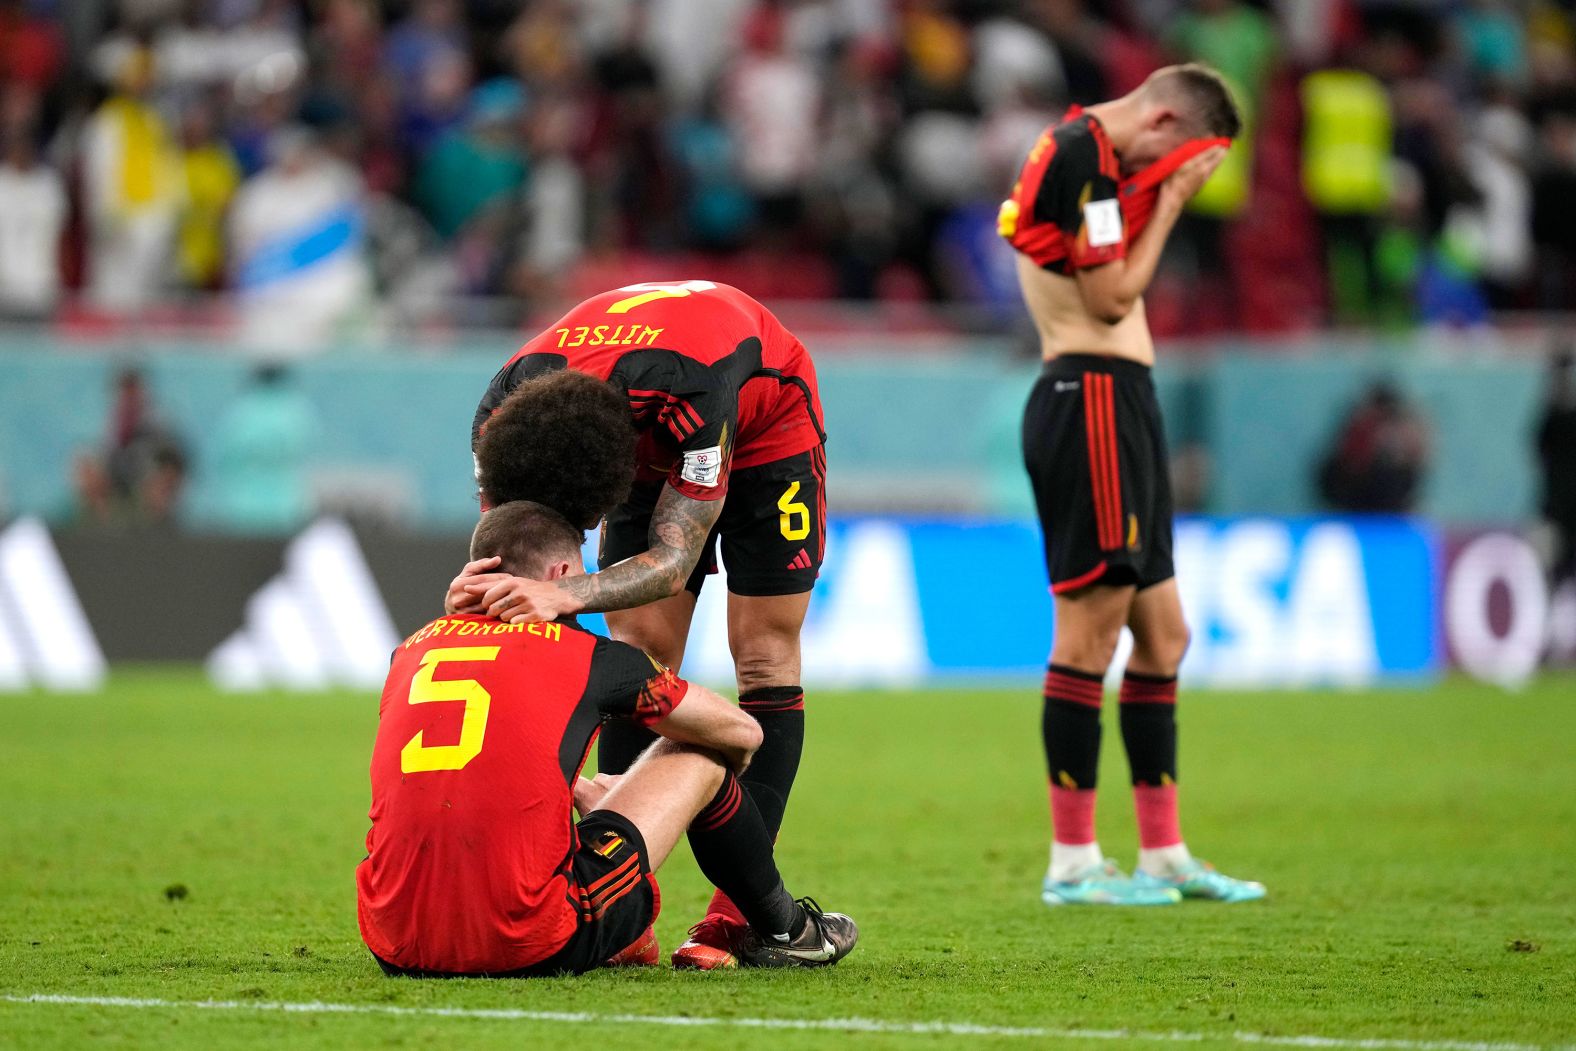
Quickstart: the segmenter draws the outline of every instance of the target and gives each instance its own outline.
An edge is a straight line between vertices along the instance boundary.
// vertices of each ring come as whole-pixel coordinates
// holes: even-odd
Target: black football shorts
[[[731,472],[722,512],[685,587],[698,596],[707,575],[717,572],[719,544],[729,591],[742,596],[798,595],[813,589],[824,557],[826,514],[824,445],[806,452]],[[605,520],[598,562],[601,569],[648,550],[650,519],[664,483],[638,486]]]
[[[1149,368],[1139,363],[1097,355],[1062,355],[1047,362],[1028,399],[1022,429],[1023,452],[1042,528],[1051,590],[1059,594],[1094,585],[1150,587],[1174,576],[1172,556],[1173,510],[1167,451],[1160,412]]]
[[[569,893],[578,910],[578,923],[568,942],[551,956],[535,964],[515,970],[467,974],[400,967],[373,956],[384,973],[392,977],[435,978],[476,977],[521,978],[579,974],[601,967],[612,957],[635,943],[655,921],[660,909],[660,892],[651,868],[644,840],[636,826],[626,817],[610,810],[597,810],[589,814],[576,825],[580,846],[570,860]]]

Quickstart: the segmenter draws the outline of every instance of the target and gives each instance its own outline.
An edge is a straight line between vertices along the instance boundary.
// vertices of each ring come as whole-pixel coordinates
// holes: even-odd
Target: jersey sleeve
[[[586,694],[604,716],[628,719],[648,728],[663,719],[682,701],[688,690],[688,683],[638,648],[600,636],[594,646]]]
[[[681,385],[669,396],[670,400],[661,420],[677,443],[678,454],[668,477],[668,484],[683,495],[692,499],[707,501],[722,499],[726,495],[738,409],[738,393],[724,376],[708,375]]]
[[[1036,220],[1052,223],[1062,231],[1068,248],[1068,262],[1073,269],[1093,267],[1124,258],[1126,250],[1126,229],[1119,201],[1120,172],[1113,153],[1096,131],[1085,124],[1075,123],[1059,134],[1056,152],[1048,165],[1034,204]]]

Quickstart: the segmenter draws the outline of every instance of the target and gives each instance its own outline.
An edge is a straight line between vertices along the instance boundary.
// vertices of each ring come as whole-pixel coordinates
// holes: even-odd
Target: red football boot
[[[660,948],[653,927],[648,927],[636,941],[610,958],[604,966],[611,967],[634,967],[657,966],[660,960]]]
[[[737,967],[739,962],[736,949],[748,927],[747,921],[731,900],[719,890],[715,892],[704,919],[689,930],[689,938],[672,954],[672,964],[675,969],[713,970]]]
[[[706,970],[736,968],[739,962],[734,949],[748,927],[722,915],[709,915],[689,930],[689,938],[672,953],[672,966],[676,969]]]

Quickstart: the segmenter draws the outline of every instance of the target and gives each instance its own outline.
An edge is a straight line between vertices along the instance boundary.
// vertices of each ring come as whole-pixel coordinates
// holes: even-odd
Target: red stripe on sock
[[[741,700],[739,705],[742,710],[753,713],[758,712],[769,712],[803,710],[804,706],[804,697],[802,692],[795,696],[786,698],[778,698]]]
[[[1098,680],[1091,680],[1054,670],[1048,670],[1044,680],[1043,693],[1046,698],[1065,700],[1092,707],[1100,707],[1103,700],[1103,683]]]
[[[1175,679],[1158,682],[1134,679],[1126,676],[1122,682],[1119,697],[1121,703],[1139,703],[1176,704],[1177,684]]]
[[[729,822],[739,810],[740,798],[738,794],[734,793],[728,806],[724,807],[722,811],[712,816],[710,820],[703,826],[705,830],[711,831],[721,827]]]
[[[736,779],[730,779],[727,790],[720,801],[709,805],[698,814],[694,822],[704,830],[713,830],[728,822],[737,811],[741,803],[740,787]]]

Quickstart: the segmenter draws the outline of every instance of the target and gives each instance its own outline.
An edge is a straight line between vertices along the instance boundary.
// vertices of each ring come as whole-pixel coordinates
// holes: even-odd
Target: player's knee
[[[1186,624],[1180,621],[1160,629],[1145,630],[1141,635],[1135,633],[1134,662],[1148,668],[1165,670],[1169,674],[1180,666],[1190,644],[1191,634]]]
[[[735,660],[738,691],[742,694],[751,691],[798,681],[799,675],[797,652],[791,653],[767,648],[753,649],[736,654]]]
[[[1093,672],[1103,671],[1114,658],[1120,635],[1120,626],[1108,629],[1101,628],[1072,631],[1058,630],[1055,640],[1051,659],[1052,663]]]
[[[684,650],[684,638],[660,631],[632,630],[610,631],[610,635],[616,640],[638,648],[667,667],[676,668],[681,666]]]
[[[1179,622],[1173,625],[1168,625],[1166,630],[1160,633],[1158,643],[1159,655],[1172,667],[1180,664],[1190,644],[1191,638],[1190,630],[1184,622]]]

